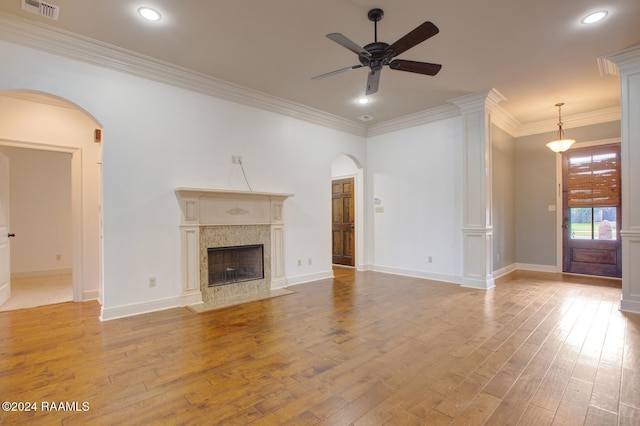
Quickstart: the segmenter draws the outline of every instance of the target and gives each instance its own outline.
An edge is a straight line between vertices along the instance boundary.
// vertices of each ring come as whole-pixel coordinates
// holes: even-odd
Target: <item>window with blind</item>
[[[620,205],[620,157],[619,146],[605,146],[580,150],[576,152],[568,152],[567,179],[567,205],[570,210],[570,235],[572,239],[584,239],[613,240],[617,239],[618,223],[618,209]]]

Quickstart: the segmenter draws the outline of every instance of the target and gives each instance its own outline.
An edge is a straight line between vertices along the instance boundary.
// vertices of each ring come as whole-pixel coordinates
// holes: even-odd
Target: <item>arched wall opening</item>
[[[24,150],[25,155],[33,151],[56,153],[69,157],[69,182],[71,226],[70,241],[72,279],[73,283],[73,300],[77,302],[96,298],[102,303],[101,205],[102,193],[102,144],[95,141],[95,130],[102,128],[96,119],[78,106],[66,100],[46,93],[27,90],[0,91],[0,150],[5,146],[5,151],[14,150]],[[21,171],[27,175],[29,171]]]
[[[332,182],[341,179],[353,179],[355,191],[354,196],[354,218],[355,216],[354,230],[355,234],[354,239],[354,248],[355,256],[354,267],[359,270],[366,269],[365,253],[364,212],[364,170],[357,158],[346,154],[341,154],[333,160],[331,168],[331,174]]]

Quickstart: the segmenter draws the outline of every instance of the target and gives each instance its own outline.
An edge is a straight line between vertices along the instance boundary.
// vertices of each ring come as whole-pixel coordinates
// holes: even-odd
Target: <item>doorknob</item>
[[[15,233],[8,233],[8,238],[15,237]]]

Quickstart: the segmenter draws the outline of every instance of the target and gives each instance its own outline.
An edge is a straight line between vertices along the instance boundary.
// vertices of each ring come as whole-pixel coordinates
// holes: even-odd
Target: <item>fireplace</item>
[[[284,223],[282,214],[284,201],[293,194],[255,192],[190,188],[177,188],[175,192],[181,209],[180,231],[181,237],[182,289],[181,304],[194,308],[200,305],[214,306],[228,306],[239,301],[253,300],[281,294],[287,294],[284,266]],[[237,259],[244,256],[250,259]]]
[[[207,249],[208,259],[208,286],[211,287],[247,281],[260,280],[264,278],[264,244],[257,244],[255,245],[250,245],[227,247],[211,247]]]

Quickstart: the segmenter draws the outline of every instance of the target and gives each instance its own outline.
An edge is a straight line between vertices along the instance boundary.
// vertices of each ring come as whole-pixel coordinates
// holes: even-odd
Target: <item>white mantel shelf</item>
[[[270,252],[271,272],[269,286],[271,291],[287,286],[284,271],[284,236],[283,205],[285,200],[295,194],[198,188],[180,187],[174,190],[180,206],[181,216],[180,220],[182,279],[182,306],[203,304],[201,285],[200,268],[200,228],[211,226],[264,225],[269,227],[271,236],[269,246],[264,248]]]
[[[175,193],[180,196],[197,197],[209,197],[235,195],[245,197],[261,197],[286,198],[293,197],[295,194],[287,193],[257,192],[253,191],[246,191],[223,189],[210,189],[198,188],[180,187],[175,189]]]

